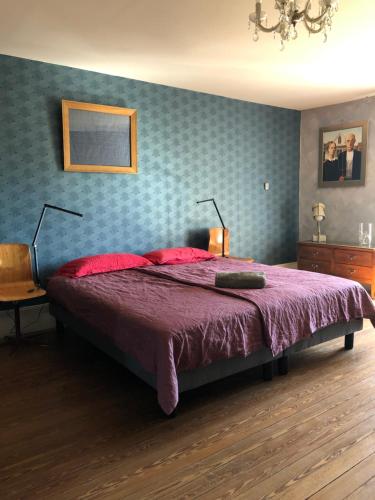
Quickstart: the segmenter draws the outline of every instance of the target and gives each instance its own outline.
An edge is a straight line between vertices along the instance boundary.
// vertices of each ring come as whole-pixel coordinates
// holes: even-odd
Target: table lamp
[[[197,204],[208,202],[213,202],[215,208],[220,220],[222,227],[222,239],[221,243],[222,247],[222,257],[225,257],[225,240],[226,228],[223,221],[222,217],[219,210],[217,206],[214,198],[211,198],[209,199],[197,201]]]
[[[32,244],[34,255],[35,282],[38,288],[40,288],[40,282],[39,271],[37,251],[37,241],[44,217],[46,209],[48,208],[67,213],[76,216],[83,217],[83,214],[76,212],[63,208],[48,204],[44,204],[38,224],[33,240]]]
[[[313,241],[316,242],[322,243],[326,243],[327,239],[325,234],[321,234],[320,224],[325,218],[325,208],[326,208],[325,204],[321,203],[315,203],[312,207],[313,217],[314,219],[317,223],[317,234],[313,234]]]

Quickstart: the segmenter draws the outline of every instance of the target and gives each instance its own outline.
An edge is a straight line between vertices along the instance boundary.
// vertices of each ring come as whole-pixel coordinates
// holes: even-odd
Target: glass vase
[[[359,225],[359,244],[362,246],[367,247],[371,247],[372,239],[372,223],[365,223],[361,222]]]

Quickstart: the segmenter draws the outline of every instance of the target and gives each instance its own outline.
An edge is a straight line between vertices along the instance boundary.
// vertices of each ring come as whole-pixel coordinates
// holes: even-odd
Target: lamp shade
[[[317,221],[323,221],[325,218],[325,208],[326,208],[325,204],[321,203],[316,203],[312,205],[313,218]]]

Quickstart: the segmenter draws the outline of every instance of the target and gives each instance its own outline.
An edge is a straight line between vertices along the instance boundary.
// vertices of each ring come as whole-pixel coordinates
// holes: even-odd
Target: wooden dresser
[[[306,270],[326,274],[330,274],[355,280],[363,284],[371,285],[371,297],[375,299],[375,248],[368,248],[353,244],[329,243],[317,243],[309,241],[298,242],[298,269]]]

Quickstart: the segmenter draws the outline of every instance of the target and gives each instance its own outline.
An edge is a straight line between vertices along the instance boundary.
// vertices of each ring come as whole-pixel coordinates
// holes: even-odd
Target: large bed
[[[362,318],[370,318],[375,325],[375,306],[362,286],[350,280],[304,271],[247,263],[224,258],[196,263],[145,267],[92,275],[77,279],[55,276],[49,281],[48,288],[52,313],[56,318],[59,332],[67,325],[128,368],[156,389],[160,406],[168,416],[177,408],[180,393],[239,371],[263,364],[264,378],[272,378],[272,361],[277,360],[281,370],[286,373],[288,356],[291,352],[344,335],[346,348],[352,348],[354,333],[362,329]],[[220,271],[243,271],[249,269],[266,273],[266,288],[245,290],[214,287],[216,273]]]

